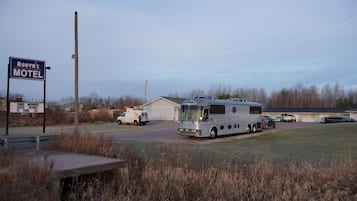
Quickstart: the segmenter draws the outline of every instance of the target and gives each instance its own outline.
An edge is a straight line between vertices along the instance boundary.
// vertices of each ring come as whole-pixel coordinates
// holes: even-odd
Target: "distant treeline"
[[[257,102],[262,103],[265,108],[350,108],[357,107],[357,88],[348,90],[347,91],[337,83],[333,87],[327,84],[320,88],[313,85],[308,87],[298,84],[292,88],[284,88],[272,92],[268,95],[265,89],[249,88],[242,88],[232,89],[230,87],[219,85],[212,87],[209,91],[205,92],[204,90],[193,90],[186,94],[171,94],[168,96],[188,98],[205,94],[215,96],[220,99],[226,99],[231,97],[244,99]]]
[[[211,87],[211,89],[207,91],[199,89],[196,89],[189,92],[180,94],[176,93],[168,94],[169,97],[190,98],[197,96],[207,95],[214,96],[220,99],[239,98],[262,103],[265,108],[352,108],[357,107],[357,88],[346,90],[337,83],[333,87],[327,84],[320,88],[313,85],[308,87],[298,84],[294,87],[290,88],[284,88],[271,92],[269,95],[264,88],[239,88],[233,89],[228,86],[223,86],[220,84]],[[84,105],[86,110],[95,109],[123,109],[126,107],[142,105],[146,101],[142,98],[127,96],[118,98],[109,96],[104,98],[99,96],[95,93],[80,98],[80,103]],[[10,97],[17,100],[23,99],[22,94],[15,94]],[[61,99],[61,102],[72,101],[73,97]]]

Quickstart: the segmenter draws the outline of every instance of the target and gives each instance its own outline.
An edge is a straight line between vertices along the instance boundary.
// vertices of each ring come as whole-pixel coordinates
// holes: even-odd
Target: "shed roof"
[[[167,102],[171,102],[177,105],[181,105],[182,103],[185,99],[181,98],[169,97],[162,96],[158,97],[142,105],[142,107],[146,106],[160,99],[163,99],[169,101]]]
[[[171,101],[181,105],[185,99],[182,98],[168,97],[163,96],[161,97]]]
[[[350,109],[346,109],[346,112],[357,112],[357,108],[348,108]]]

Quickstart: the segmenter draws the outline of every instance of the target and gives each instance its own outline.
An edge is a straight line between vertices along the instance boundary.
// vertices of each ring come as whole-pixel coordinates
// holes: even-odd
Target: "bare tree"
[[[334,101],[333,95],[333,91],[331,87],[327,84],[323,86],[321,90],[320,96],[321,96],[322,103],[322,107],[327,108],[329,108],[333,107]]]
[[[222,86],[222,84],[215,84],[217,85],[212,85],[211,89],[208,91],[208,95],[214,96],[218,98],[222,98],[226,99],[230,97],[231,95],[231,87],[229,86]]]

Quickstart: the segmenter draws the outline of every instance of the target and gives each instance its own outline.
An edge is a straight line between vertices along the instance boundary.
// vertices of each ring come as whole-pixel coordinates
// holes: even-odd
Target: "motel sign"
[[[15,113],[13,112],[28,113],[43,113],[43,133],[45,133],[46,117],[45,110],[44,106],[46,105],[46,66],[45,61],[39,60],[30,59],[13,57],[9,57],[7,87],[6,113],[6,135],[8,135],[9,124],[10,116],[10,112]],[[10,95],[10,78],[20,79],[37,80],[43,81],[44,85],[43,90],[44,88],[43,104],[35,103],[10,103],[9,97]]]
[[[45,80],[45,61],[36,60],[19,58],[14,57],[10,57],[10,78],[26,79],[39,80]]]

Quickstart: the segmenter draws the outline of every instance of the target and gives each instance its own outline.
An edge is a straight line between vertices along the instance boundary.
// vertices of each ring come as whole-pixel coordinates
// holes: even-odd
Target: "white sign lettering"
[[[13,76],[16,77],[31,77],[37,79],[43,79],[43,75],[41,75],[41,71],[37,70],[27,69],[13,69]]]
[[[19,58],[10,57],[10,77],[13,78],[29,79],[38,80],[44,80],[45,78],[45,61],[36,60]]]

